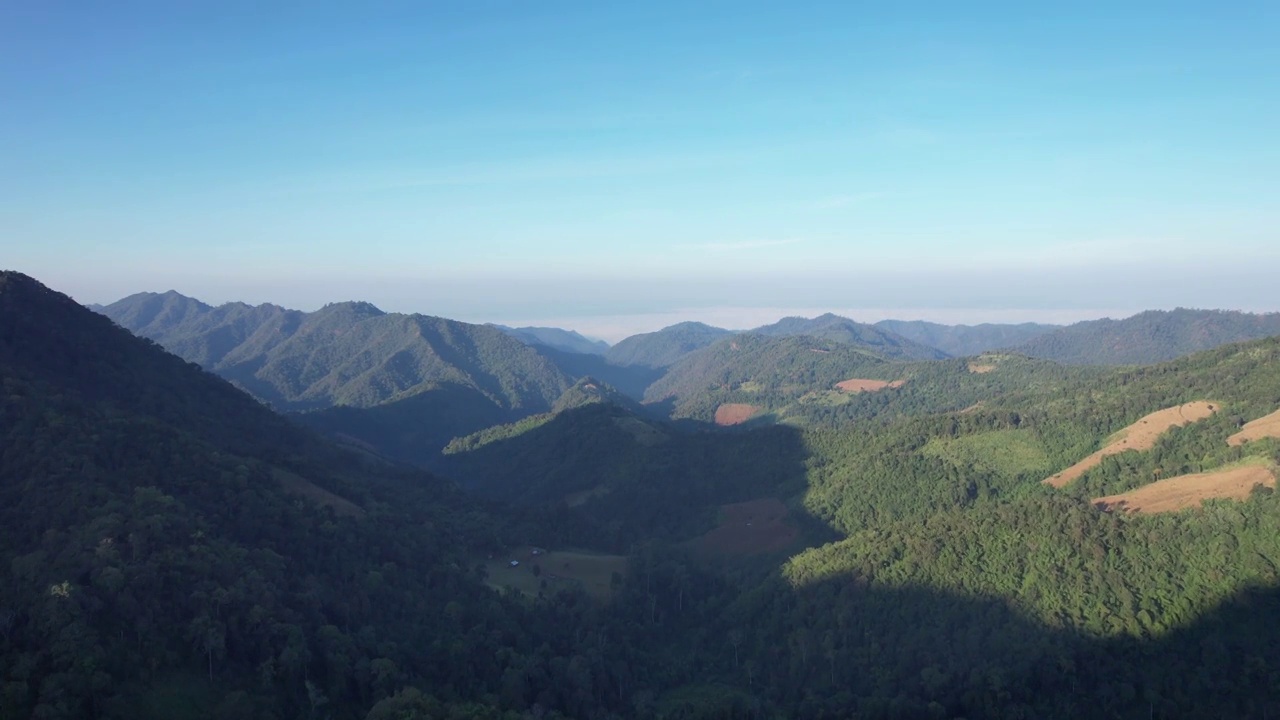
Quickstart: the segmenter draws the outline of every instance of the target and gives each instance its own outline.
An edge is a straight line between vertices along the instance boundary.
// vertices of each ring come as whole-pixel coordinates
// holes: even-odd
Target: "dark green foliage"
[[[626,366],[635,365],[653,368],[667,367],[687,355],[732,334],[730,331],[696,322],[682,322],[655,332],[635,335],[624,339],[613,346],[605,353],[606,359],[615,364]]]
[[[1123,320],[1105,319],[1081,322],[1040,336],[1017,347],[1018,351],[1028,355],[1070,364],[1122,365],[1155,363],[1230,343],[1280,335],[1280,313],[1260,314],[1215,310],[1198,310],[1181,308],[1171,311],[1147,311]]]
[[[923,345],[936,348],[954,357],[966,357],[980,354],[984,352],[1017,346],[1059,328],[1060,326],[1035,323],[1006,324],[948,325],[923,321],[885,320],[875,323],[876,327],[890,331]]]
[[[750,333],[772,337],[806,336],[867,349],[884,358],[894,360],[931,360],[944,358],[948,355],[937,348],[916,342],[893,331],[878,326],[859,323],[849,319],[828,313],[812,319],[800,317],[787,317],[773,324],[756,328]]]

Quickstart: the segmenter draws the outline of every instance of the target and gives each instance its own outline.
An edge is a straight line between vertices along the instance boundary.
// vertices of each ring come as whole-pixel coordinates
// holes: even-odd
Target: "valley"
[[[203,372],[22,275],[7,273],[0,284],[0,364],[5,380],[4,547],[11,574],[0,595],[7,667],[4,712],[15,717],[69,701],[73,715],[107,697],[102,717],[203,717],[211,691],[225,714],[308,716],[320,691],[333,718],[361,718],[394,704],[495,717],[669,717],[826,717],[857,707],[861,717],[1078,717],[1083,712],[1166,717],[1255,714],[1273,703],[1275,630],[1263,619],[1280,606],[1280,503],[1274,491],[1280,444],[1272,430],[1280,399],[1280,337],[1224,345],[1159,364],[1117,367],[1063,365],[1007,350],[957,357],[832,316],[739,333],[686,325],[605,350],[563,330],[490,328],[423,316],[396,316],[356,302],[299,315],[270,306],[217,309],[173,295],[133,299],[113,313],[212,372]],[[52,644],[58,622],[84,633],[76,651]],[[143,672],[165,658],[175,672]],[[124,631],[139,616],[153,629]],[[105,661],[88,671],[77,656]]]

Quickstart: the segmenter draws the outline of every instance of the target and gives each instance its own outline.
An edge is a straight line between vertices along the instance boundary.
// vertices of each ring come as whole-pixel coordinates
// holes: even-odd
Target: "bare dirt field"
[[[1106,446],[1075,464],[1043,481],[1054,487],[1062,487],[1070,483],[1101,462],[1103,458],[1130,450],[1147,450],[1154,446],[1156,439],[1168,429],[1206,419],[1218,411],[1218,404],[1206,401],[1197,401],[1151,413],[1117,433]]]
[[[1280,410],[1245,424],[1240,431],[1230,436],[1227,441],[1229,445],[1236,446],[1247,442],[1264,438],[1280,438]]]
[[[887,381],[879,380],[853,378],[837,383],[835,387],[840,390],[853,393],[860,392],[872,392],[881,390],[887,388],[898,388],[905,384],[904,380]]]
[[[789,522],[789,509],[777,498],[764,498],[750,501],[721,506],[722,515],[720,526],[695,541],[696,547],[704,553],[717,555],[750,555],[783,550],[797,539],[799,533]]]
[[[992,364],[974,363],[969,363],[968,368],[969,372],[977,374],[983,374],[991,372],[996,369],[996,365]]]
[[[749,404],[739,403],[727,403],[719,406],[716,411],[715,416],[715,424],[722,426],[729,426],[739,424],[745,422],[753,416],[759,411],[758,407]]]
[[[1181,476],[1162,480],[1125,493],[1094,499],[1093,503],[1101,509],[1109,511],[1118,510],[1131,513],[1147,513],[1170,512],[1198,506],[1206,499],[1218,498],[1243,499],[1247,498],[1255,485],[1261,484],[1270,487],[1276,486],[1276,478],[1271,468],[1261,465],[1248,465],[1213,472]]]

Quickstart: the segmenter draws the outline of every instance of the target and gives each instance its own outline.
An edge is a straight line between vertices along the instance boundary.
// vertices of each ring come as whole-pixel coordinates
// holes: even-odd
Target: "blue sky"
[[[563,322],[613,337],[676,317],[703,317],[742,327],[802,308],[971,321],[1036,318],[1064,320],[1178,305],[1273,310],[1280,259],[1280,7],[1273,3],[750,3],[265,3],[9,3],[0,3],[0,262],[89,302],[105,302],[139,290],[177,289],[214,303],[234,299],[310,308],[331,300],[364,298],[390,309],[505,322]]]

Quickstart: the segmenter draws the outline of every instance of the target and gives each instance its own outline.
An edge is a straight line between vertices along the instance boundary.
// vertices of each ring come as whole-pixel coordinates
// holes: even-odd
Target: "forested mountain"
[[[808,336],[869,349],[884,358],[894,360],[929,360],[945,358],[947,354],[936,348],[916,342],[893,331],[851,320],[831,313],[811,319],[800,317],[787,317],[773,324],[752,329],[750,333],[773,337]]]
[[[682,322],[655,332],[633,335],[618,342],[605,353],[606,359],[615,364],[626,366],[634,365],[655,368],[667,367],[689,354],[732,334],[731,331],[713,327],[699,322]]]
[[[1080,322],[1043,335],[1018,346],[1016,350],[1027,355],[1069,364],[1121,365],[1155,363],[1230,343],[1280,335],[1280,313],[1258,314],[1231,311],[1178,308],[1172,311],[1147,311],[1122,320],[1106,319]]]
[[[922,345],[936,348],[953,357],[966,357],[980,354],[984,352],[1017,346],[1057,329],[1062,326],[1034,323],[1006,324],[948,325],[922,321],[885,320],[874,323],[876,327],[895,333]]]
[[[0,552],[5,579],[0,584],[0,718],[173,718],[364,717],[368,711],[468,712],[471,717],[496,717],[503,668],[523,656],[517,638],[539,626],[526,607],[484,588],[468,560],[473,553],[500,549],[499,523],[484,514],[451,484],[421,473],[363,461],[298,428],[224,382],[132,335],[24,275],[3,272],[0,277]],[[538,640],[548,661],[556,655],[567,605]],[[493,637],[481,628],[507,628],[505,637]]]
[[[603,355],[609,348],[609,344],[601,340],[590,339],[574,331],[551,327],[522,327],[516,328],[493,324],[492,326],[530,345],[546,346],[568,352]]]
[[[647,389],[644,401],[651,403],[666,402],[672,404],[673,416],[710,420],[726,393],[741,392],[758,398],[762,404],[777,405],[781,398],[790,398],[818,388],[833,388],[835,384],[888,362],[868,350],[838,342],[807,337],[770,337],[754,334],[734,335],[688,356],[672,365],[666,374]]]
[[[1140,368],[1067,367],[1010,353],[927,362],[891,362],[850,345],[804,337],[734,336],[675,364],[668,403],[741,404],[756,396],[776,420],[721,428],[692,420],[656,422],[598,380],[567,385],[547,414],[465,437],[450,446],[451,472],[466,485],[519,507],[479,506],[448,482],[330,446],[223,383],[20,275],[0,275],[0,572],[0,717],[277,718],[535,717],[616,718],[883,718],[1272,717],[1280,714],[1280,625],[1280,495],[1273,491],[1280,441],[1264,433],[1229,443],[1243,425],[1280,409],[1280,338],[1236,344]],[[1095,501],[1169,481],[1243,469],[1260,483],[1223,499],[1190,498],[1179,512],[1148,512]],[[1198,401],[1213,410],[1100,460],[1064,488],[1043,481],[1129,432],[1152,412]]]
[[[367,407],[401,399],[444,385],[456,385],[476,391],[500,408],[544,410],[573,382],[533,349],[494,327],[473,325],[436,317],[385,313],[367,302],[334,303],[310,314],[267,305],[253,307],[233,302],[216,309],[172,292],[134,295],[106,307],[103,312],[125,328],[157,342],[181,356],[227,378],[280,409],[295,410],[319,409],[336,405]]]
[[[391,457],[429,465],[449,439],[550,409],[555,400],[575,382],[539,347],[532,347],[494,327],[468,324],[436,317],[385,313],[367,302],[332,303],[312,314],[272,306],[231,303],[214,308],[171,291],[162,295],[144,293],[128,297],[102,310],[119,324],[220,375],[280,410],[309,411],[302,420],[320,430],[372,448]]]

